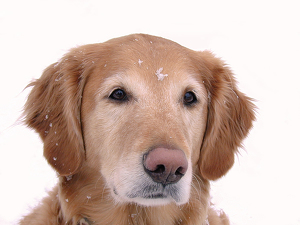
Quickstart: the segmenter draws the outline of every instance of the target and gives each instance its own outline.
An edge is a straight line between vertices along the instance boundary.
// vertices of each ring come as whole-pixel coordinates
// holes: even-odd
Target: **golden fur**
[[[147,35],[137,34],[111,40],[105,43],[86,45],[73,49],[58,62],[49,66],[40,78],[29,85],[33,87],[25,106],[25,123],[38,132],[44,143],[44,156],[52,167],[57,171],[59,178],[58,184],[32,213],[21,220],[20,224],[95,224],[125,225],[129,224],[146,225],[207,225],[230,224],[224,212],[216,212],[210,204],[209,180],[215,180],[226,174],[234,162],[234,156],[252,125],[254,118],[254,106],[249,98],[239,91],[231,71],[224,63],[209,52],[195,52],[166,39]],[[152,149],[161,146],[182,150],[188,162],[188,169],[182,179],[173,185],[179,195],[178,199],[156,199],[130,198],[128,193],[136,193],[140,186],[154,183],[147,176],[142,165],[142,156]],[[126,101],[121,101],[110,98],[115,89],[125,90],[128,96]],[[193,92],[198,100],[189,106],[183,100],[186,92]]]

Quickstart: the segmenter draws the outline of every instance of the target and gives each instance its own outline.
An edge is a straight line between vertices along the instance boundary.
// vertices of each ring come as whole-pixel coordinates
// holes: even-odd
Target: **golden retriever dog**
[[[32,89],[24,109],[24,122],[38,132],[44,144],[44,156],[57,173],[59,178],[57,185],[41,203],[27,216],[22,219],[20,224],[30,224],[107,225],[208,225],[229,224],[226,214],[216,210],[210,203],[210,181],[220,178],[233,166],[235,154],[249,131],[255,118],[252,100],[239,91],[231,71],[223,62],[208,51],[200,52],[192,51],[173,42],[159,37],[141,34],[136,34],[110,40],[105,43],[86,45],[73,49],[60,60],[48,67],[40,78],[30,84]]]

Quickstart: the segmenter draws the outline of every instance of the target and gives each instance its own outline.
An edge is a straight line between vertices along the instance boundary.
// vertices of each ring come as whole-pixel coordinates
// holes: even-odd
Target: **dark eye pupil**
[[[125,92],[126,91],[124,91],[121,89],[116,89],[116,91],[115,89],[109,97],[112,99],[122,101],[122,100],[126,100],[127,96]]]
[[[186,105],[190,105],[196,102],[197,100],[197,99],[194,93],[192,92],[186,92],[184,96],[184,102]]]

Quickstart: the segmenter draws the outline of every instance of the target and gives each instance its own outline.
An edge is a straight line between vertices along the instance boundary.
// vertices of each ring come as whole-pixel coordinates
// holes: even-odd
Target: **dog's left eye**
[[[184,96],[184,105],[189,106],[197,102],[197,98],[194,92],[190,91],[188,92],[186,92]]]
[[[127,95],[125,91],[121,89],[117,89],[115,90],[110,94],[109,98],[114,100],[121,101],[127,101],[128,99]]]

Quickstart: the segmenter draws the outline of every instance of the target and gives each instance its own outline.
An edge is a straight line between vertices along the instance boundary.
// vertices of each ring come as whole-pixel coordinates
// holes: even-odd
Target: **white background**
[[[245,141],[245,151],[237,158],[235,166],[224,178],[212,184],[213,201],[229,215],[233,224],[240,225],[291,225],[300,224],[300,183],[299,179],[300,167],[299,153],[300,99],[299,75],[300,59],[300,24],[299,2],[290,0],[280,1],[263,0],[241,1],[236,0],[176,1],[153,0],[149,1],[117,0],[107,1],[85,0],[54,0],[50,1],[40,0],[0,0],[0,179],[0,224],[15,224],[18,219],[29,211],[56,182],[55,174],[42,157],[42,144],[36,133],[16,123],[29,90],[22,90],[34,78],[38,78],[46,67],[60,58],[69,48],[84,44],[107,41],[108,39],[133,33],[147,33],[164,37],[175,41],[186,47],[196,50],[209,49],[228,63],[235,73],[241,90],[254,99],[258,107],[257,120],[252,131]]]

